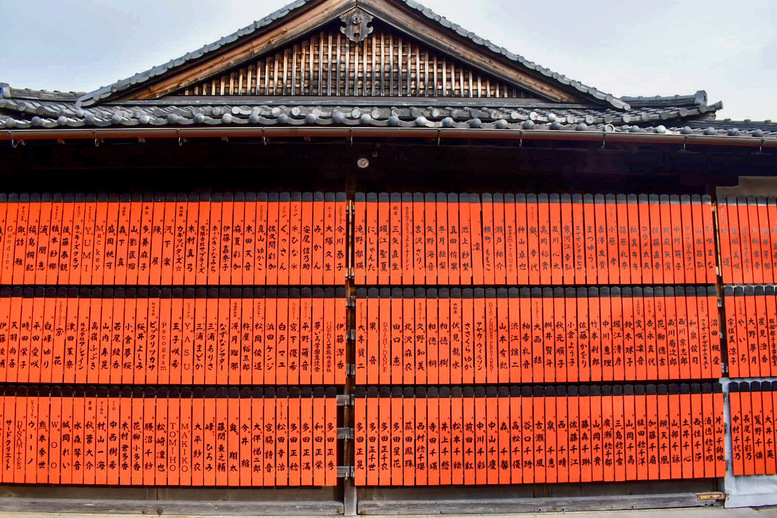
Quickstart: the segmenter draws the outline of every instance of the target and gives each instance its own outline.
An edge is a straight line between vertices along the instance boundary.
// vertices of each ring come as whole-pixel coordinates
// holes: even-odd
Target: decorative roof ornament
[[[359,8],[356,8],[340,17],[345,26],[341,27],[341,31],[352,43],[359,43],[365,40],[373,31],[373,27],[368,26],[373,21],[373,17]]]

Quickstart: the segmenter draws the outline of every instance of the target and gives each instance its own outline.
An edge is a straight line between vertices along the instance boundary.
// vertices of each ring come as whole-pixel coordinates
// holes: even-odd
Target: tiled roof
[[[295,11],[312,2],[312,0],[297,0],[254,23],[197,50],[163,64],[83,95],[78,100],[79,106],[93,106],[131,88],[172,71],[190,62],[204,57],[242,38],[253,34],[291,15]],[[629,104],[624,100],[550,70],[494,44],[488,40],[484,39],[439,15],[413,0],[392,0],[402,3],[424,15],[444,29],[467,39],[489,51],[504,57],[565,87],[571,88],[595,101],[600,101],[618,110],[629,110]]]
[[[444,100],[445,104],[429,105],[424,99],[404,100],[399,104],[380,98],[344,99],[295,99],[295,104],[273,104],[271,98],[258,99],[256,104],[245,104],[246,99],[204,100],[197,104],[188,98],[168,101],[108,103],[88,108],[78,108],[75,102],[77,93],[45,92],[0,87],[0,129],[150,127],[298,126],[319,126],[425,128],[554,130],[643,133],[674,133],[686,135],[749,136],[763,138],[777,138],[777,123],[738,121],[714,121],[715,112],[723,107],[720,102],[708,106],[705,92],[687,96],[631,98],[632,108],[626,111],[581,104],[509,104],[507,100]]]

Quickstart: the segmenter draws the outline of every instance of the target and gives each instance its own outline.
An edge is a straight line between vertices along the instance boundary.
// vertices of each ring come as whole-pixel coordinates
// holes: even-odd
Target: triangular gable
[[[340,22],[329,24],[321,30],[225,72],[213,75],[170,94],[174,96],[243,96],[416,97],[515,98],[538,97],[534,93],[454,59],[376,20],[367,27],[373,31],[361,41],[353,41],[343,31],[349,29]]]
[[[459,98],[531,98],[560,103],[591,103],[622,109],[629,107],[621,100],[538,66],[460,28],[410,0],[300,0],[218,42],[163,65],[83,96],[78,105],[89,106],[108,101],[151,100],[172,96],[316,96],[361,97],[365,96]]]

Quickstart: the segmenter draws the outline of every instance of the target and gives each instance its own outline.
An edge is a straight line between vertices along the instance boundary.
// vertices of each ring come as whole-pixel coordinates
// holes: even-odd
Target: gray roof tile
[[[396,104],[380,99],[363,100],[363,105],[326,105],[324,99],[315,99],[290,105],[272,104],[266,98],[262,104],[253,104],[247,99],[239,104],[204,104],[122,103],[109,103],[86,108],[77,108],[74,98],[51,100],[48,92],[21,91],[18,97],[0,98],[0,129],[141,127],[232,126],[361,126],[411,128],[415,127],[472,129],[571,130],[583,132],[606,132],[670,133],[690,135],[747,136],[772,139],[777,138],[777,124],[768,122],[713,120],[718,105],[708,105],[703,114],[699,107],[699,96],[677,96],[669,98],[650,98],[626,111],[592,105],[512,105],[452,106],[448,104],[429,105],[427,100],[418,100],[425,105]]]

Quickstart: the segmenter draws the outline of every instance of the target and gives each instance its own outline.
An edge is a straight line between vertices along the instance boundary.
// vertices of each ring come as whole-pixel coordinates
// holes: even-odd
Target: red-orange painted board
[[[598,264],[599,258],[597,251],[597,225],[594,196],[586,193],[579,202],[580,208],[579,213],[575,216],[576,222],[579,215],[584,228],[583,234],[585,255],[584,258],[585,272],[583,282],[577,281],[580,284],[593,284],[597,283]],[[606,280],[603,276],[599,283],[604,283]]]
[[[579,356],[579,340],[576,292],[575,288],[568,287],[563,289],[563,311],[560,331],[563,333],[566,350],[566,357],[562,359],[557,357],[557,366],[560,361],[563,361],[566,368],[564,376],[564,380],[570,382],[576,382],[580,379]]]
[[[337,223],[336,210],[336,193],[325,193],[324,218],[324,225],[323,229],[324,233],[323,240],[324,244],[322,265],[323,275],[323,284],[330,285],[336,284],[335,258],[336,250],[336,227]]]
[[[17,193],[9,193],[7,199],[7,206],[5,216],[7,222],[4,227],[3,242],[2,240],[3,250],[2,269],[0,272],[0,279],[4,285],[13,283],[13,275],[15,252],[17,227],[19,226],[18,219],[19,207],[20,209],[19,196]]]
[[[389,387],[383,386],[379,388],[378,409],[378,425],[377,432],[378,446],[377,444],[378,454],[377,468],[378,474],[378,484],[382,486],[388,486],[392,485],[392,456],[391,451],[392,445],[391,441],[392,437],[392,418],[391,391]]]
[[[335,196],[336,200],[335,209],[335,220],[334,273],[335,277],[332,284],[341,284],[346,279],[348,260],[348,235],[347,206],[346,193],[342,192],[338,192]]]
[[[361,488],[367,484],[367,455],[368,433],[368,420],[366,394],[366,389],[363,387],[356,387],[354,391],[354,485]],[[303,424],[305,415],[303,410]],[[303,469],[305,460],[303,456]],[[404,442],[402,442],[402,448],[404,448]],[[303,451],[305,447],[303,443]]]
[[[431,384],[437,384],[438,380],[439,350],[437,339],[439,322],[438,317],[438,290],[435,288],[430,288],[426,290],[426,298],[424,302],[426,309],[426,328],[425,332],[426,350],[424,357],[423,375],[426,383]]]
[[[652,232],[654,236],[654,256],[657,255],[657,251],[660,250],[660,260],[661,266],[658,272],[654,272],[654,283],[659,282],[669,284],[675,283],[672,240],[672,230],[671,213],[669,203],[669,196],[663,195],[650,195],[649,200],[651,215]]]
[[[366,193],[357,192],[354,197],[353,228],[353,238],[352,236],[354,283],[359,286],[367,283],[366,278],[367,260],[366,256],[367,238],[367,216]],[[303,197],[303,226],[310,226],[309,220],[312,220],[312,197],[308,192]],[[403,239],[407,239],[406,233],[408,223],[412,226],[412,202],[406,206],[403,202]],[[309,248],[310,250],[309,235],[303,235],[303,241],[302,256],[303,264],[310,263]],[[407,258],[405,258],[405,267],[407,267]]]
[[[28,245],[28,226],[30,222],[30,193],[21,193],[18,197],[18,202],[13,202],[19,208],[16,216],[15,241],[13,260],[11,264],[11,276],[5,283],[23,285],[24,281],[27,245]],[[83,195],[80,195],[79,211],[80,219],[82,219],[83,205]]]
[[[414,223],[413,218],[414,214],[413,197],[412,193],[401,193],[401,214],[400,231],[399,235],[401,240],[401,274],[395,278],[406,284],[412,284],[414,280]],[[356,244],[356,231],[354,231],[354,241]],[[356,255],[353,260],[356,262]]]
[[[571,215],[569,220],[563,220],[570,222],[572,235],[572,260],[574,271],[574,284],[586,284],[588,268],[587,264],[588,256],[588,231],[587,212],[583,203],[583,196],[579,194],[574,194],[571,198],[570,213]],[[568,284],[572,284],[572,282],[564,281]]]
[[[600,296],[599,300],[600,316],[600,344],[601,364],[602,380],[607,381],[615,380],[614,363],[614,350],[615,344],[613,339],[615,331],[614,324],[620,310],[615,305],[620,304],[619,297],[619,288],[611,288],[604,287],[599,290]],[[617,372],[621,372],[619,368]]]
[[[376,285],[379,281],[379,207],[378,193],[367,193],[365,207],[365,228],[366,232],[365,243],[366,241],[364,266],[365,270],[365,283],[369,285]],[[421,204],[421,210],[423,210],[423,204]],[[314,235],[314,243],[316,238]]]
[[[401,424],[404,438],[403,469],[402,480],[404,486],[411,486],[415,485],[416,439],[415,430],[416,430],[414,389],[406,386],[403,390]],[[373,444],[376,439],[370,440],[368,434],[368,443],[370,448],[376,448]],[[370,465],[370,460],[369,455],[370,449],[368,449],[368,470]],[[368,406],[369,404],[369,389],[368,391]],[[368,427],[368,433],[372,432]]]
[[[551,246],[550,215],[549,198],[547,194],[539,194],[537,197],[537,209],[539,241],[539,252],[537,260],[540,275],[539,279],[541,284],[550,284],[552,280],[551,275],[552,266],[551,261]]]
[[[517,284],[522,285],[529,285],[530,259],[528,219],[527,199],[525,194],[520,193],[515,195],[515,207],[516,251],[515,256],[516,266]]]
[[[395,368],[394,358],[402,358],[402,308],[403,304],[401,288],[388,289],[388,287],[381,290],[381,297],[378,302],[379,320],[377,351],[377,380],[380,384],[401,383],[401,364]]]
[[[528,280],[528,284],[534,285],[542,283],[541,267],[542,257],[541,258],[540,243],[541,239],[540,232],[540,227],[542,223],[540,220],[538,198],[536,194],[527,194],[525,206],[526,210],[527,257]]]
[[[51,193],[43,193],[40,197],[40,210],[37,228],[37,233],[35,243],[35,260],[31,264],[32,268],[31,283],[41,285],[46,283],[46,278],[51,230],[53,224],[52,211],[52,197]],[[0,202],[0,239],[2,238],[1,232],[5,230],[5,221],[4,219],[7,203]],[[98,205],[94,203],[92,209],[94,215],[93,222],[96,221],[96,216]],[[92,235],[96,234],[95,229],[92,227]],[[95,257],[92,255],[93,250],[90,250],[90,258]],[[97,198],[95,194],[94,199],[95,203]],[[0,256],[2,252],[0,249]]]
[[[572,197],[568,194],[561,194],[559,201],[559,254],[561,270],[561,276],[559,284],[571,285],[575,283],[575,225],[573,213]]]
[[[481,199],[480,195],[472,193],[468,194],[469,208],[469,226],[471,249],[471,258],[472,280],[472,285],[481,285],[485,284],[485,274],[484,267],[485,253]],[[466,210],[465,206],[462,210]]]
[[[601,224],[605,228],[604,237],[606,241],[607,267],[607,272],[608,284],[617,284],[619,283],[628,284],[628,272],[624,272],[627,276],[622,282],[620,278],[621,273],[619,243],[619,231],[620,217],[616,195],[609,194],[604,197],[604,207],[600,208],[596,206],[597,214],[597,226],[600,226],[599,214],[603,211],[604,217]]]
[[[425,219],[425,206],[423,193],[413,193],[412,198],[413,230],[413,278],[415,284],[426,284],[426,270],[425,266],[426,262],[425,247],[426,234]]]
[[[563,261],[562,238],[563,234],[562,219],[562,207],[559,194],[550,194],[548,197],[548,219],[547,223],[549,246],[549,271],[550,269],[549,283],[555,285],[559,285],[563,283],[563,276],[564,270]]]
[[[288,382],[288,315],[289,289],[284,287],[277,290],[277,299],[271,302],[275,304],[276,321],[275,328],[275,383],[279,385],[286,385]],[[328,324],[328,309],[324,303],[323,318],[321,322],[322,330],[324,334],[324,343],[326,343],[326,331]],[[326,374],[326,355],[324,355],[324,371]],[[236,345],[234,343],[230,347],[233,351]],[[326,375],[324,375],[324,382],[326,382]]]
[[[403,256],[406,251],[405,242],[406,238],[403,233],[403,224],[412,228],[412,213],[408,212],[411,218],[409,222],[402,222],[402,195],[397,192],[393,192],[389,195],[390,201],[388,208],[389,214],[389,224],[384,237],[388,243],[388,275],[390,284],[401,284],[403,281],[403,273],[407,282],[412,283],[412,277],[408,278],[404,271],[405,262]],[[384,205],[379,205],[381,209],[385,208]],[[410,235],[412,238],[412,230]]]
[[[313,454],[313,484],[317,486],[325,486],[326,451],[326,412],[325,389],[316,387],[313,392],[313,437],[314,441]]]

